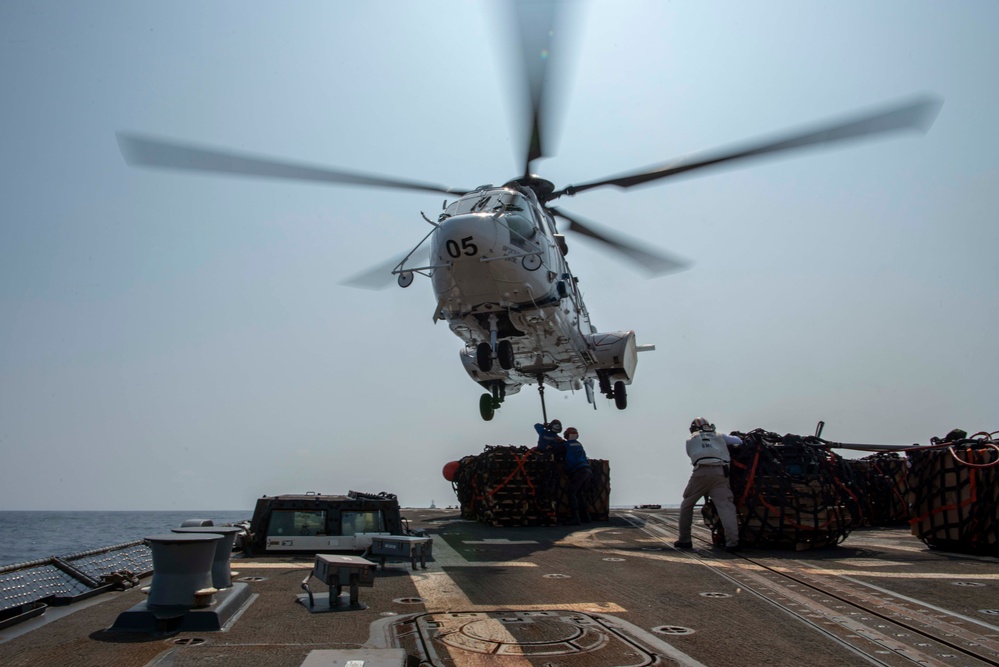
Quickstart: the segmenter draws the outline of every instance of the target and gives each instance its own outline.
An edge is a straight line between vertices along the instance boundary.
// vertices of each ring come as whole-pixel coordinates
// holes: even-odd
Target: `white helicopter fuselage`
[[[623,396],[623,385],[632,383],[638,349],[633,331],[598,332],[592,324],[577,283],[565,259],[566,246],[552,218],[528,188],[484,186],[447,206],[430,238],[431,276],[437,303],[434,319],[446,319],[451,330],[466,343],[459,356],[470,377],[498,396],[518,392],[522,385],[544,383],[561,390],[586,390],[592,403],[594,379],[609,397],[616,386]]]
[[[566,228],[623,255],[631,265],[653,276],[684,269],[687,262],[647,248],[644,239],[636,242],[553,206],[550,202],[597,188],[610,187],[629,189],[700,170],[776,154],[906,130],[927,131],[941,109],[942,99],[927,95],[839,121],[774,137],[559,188],[531,171],[535,161],[552,156],[548,127],[552,128],[551,86],[571,68],[551,66],[567,56],[562,40],[565,16],[579,10],[580,3],[511,2],[507,4],[521,55],[505,65],[523,85],[524,98],[518,114],[523,122],[518,144],[518,177],[501,187],[483,186],[471,191],[438,184],[307,164],[120,132],[116,136],[122,155],[129,165],[218,174],[438,193],[460,198],[447,206],[424,239],[399,262],[394,259],[345,283],[368,288],[394,275],[402,288],[411,285],[416,273],[431,278],[437,301],[434,320],[444,319],[465,344],[460,355],[467,373],[489,392],[480,396],[479,406],[483,419],[490,420],[507,393],[515,393],[525,384],[539,384],[543,410],[545,384],[564,390],[584,389],[593,403],[594,384],[622,410],[627,406],[625,389],[635,374],[637,352],[655,347],[636,344],[634,331],[598,332],[592,325],[578,285],[565,259],[567,246],[554,221],[566,220]],[[425,264],[416,259],[429,249],[431,260]],[[504,28],[495,31],[506,39]]]

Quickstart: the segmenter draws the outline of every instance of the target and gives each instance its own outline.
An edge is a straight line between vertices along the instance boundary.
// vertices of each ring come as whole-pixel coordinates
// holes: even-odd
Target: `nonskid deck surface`
[[[38,627],[35,620],[0,631],[0,665],[267,665],[367,665],[711,665],[999,665],[999,560],[930,551],[905,528],[856,530],[839,547],[811,552],[747,550],[733,555],[709,546],[707,530],[695,525],[693,551],[676,551],[676,513],[672,510],[615,510],[610,521],[567,527],[498,528],[462,520],[454,510],[404,510],[413,528],[425,528],[434,539],[433,560],[415,572],[407,561],[378,570],[373,587],[358,589],[363,610],[311,614],[297,599],[315,558],[278,555],[233,560],[234,581],[250,586],[250,600],[223,631],[153,636],[108,631],[119,614],[145,599],[138,589],[109,595]],[[57,617],[62,610],[51,609],[44,616]],[[312,590],[326,590],[313,578]]]

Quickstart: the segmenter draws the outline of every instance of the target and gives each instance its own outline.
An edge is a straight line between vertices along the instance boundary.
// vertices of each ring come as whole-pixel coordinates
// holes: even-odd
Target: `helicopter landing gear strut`
[[[492,420],[496,410],[500,407],[505,399],[505,384],[501,381],[496,380],[490,383],[488,387],[491,392],[482,394],[479,401],[480,416],[486,421]]]
[[[627,394],[625,382],[618,380],[611,385],[610,378],[606,373],[600,373],[598,377],[600,391],[609,399],[613,399],[618,410],[625,410],[627,406]]]

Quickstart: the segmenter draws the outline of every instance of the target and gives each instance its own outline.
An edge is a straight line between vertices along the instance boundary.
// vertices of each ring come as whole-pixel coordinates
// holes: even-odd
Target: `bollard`
[[[211,527],[203,526],[189,527],[183,526],[178,528],[172,528],[173,532],[179,534],[221,534],[223,539],[217,543],[211,570],[212,578],[212,586],[217,589],[225,589],[232,586],[230,560],[236,536],[243,529],[235,526],[215,526]]]
[[[148,600],[149,607],[193,607],[211,603],[209,590],[213,589],[212,580],[212,564],[215,556],[217,543],[223,540],[223,535],[218,533],[185,534],[171,533],[146,537],[145,540],[152,550],[153,574]]]

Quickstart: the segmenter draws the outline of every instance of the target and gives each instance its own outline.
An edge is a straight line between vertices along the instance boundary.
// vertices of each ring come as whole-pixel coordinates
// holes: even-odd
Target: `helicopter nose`
[[[439,225],[434,236],[436,254],[440,260],[454,262],[472,260],[491,256],[497,237],[497,224],[492,215],[474,214],[451,216]]]

